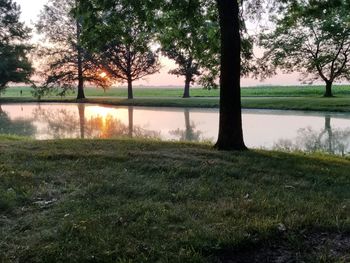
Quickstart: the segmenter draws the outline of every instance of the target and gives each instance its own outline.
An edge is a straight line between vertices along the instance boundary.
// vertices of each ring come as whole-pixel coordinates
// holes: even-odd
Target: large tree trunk
[[[190,88],[192,77],[193,76],[187,75],[186,77],[184,91],[183,98],[190,98]]]
[[[221,71],[220,84],[221,88],[220,93],[220,119],[218,140],[215,146],[220,150],[243,150],[247,149],[244,143],[242,127],[241,98],[240,84],[241,62],[241,44],[239,14],[239,8],[238,1],[234,0],[217,0],[219,12],[221,35]]]
[[[80,44],[81,30],[81,26],[78,20],[77,20],[76,24],[77,30],[77,49],[78,55],[77,53],[78,59],[77,63],[78,71],[78,89],[77,100],[85,99],[84,88],[84,84],[83,67],[82,50]]]
[[[332,84],[334,84],[330,81],[326,81],[326,91],[324,95],[324,97],[333,97],[332,88]]]
[[[77,100],[85,99],[84,86],[83,70],[82,67],[81,55],[78,54],[78,89]]]
[[[129,77],[127,82],[128,84],[128,99],[133,99],[133,92],[132,79],[130,78]]]

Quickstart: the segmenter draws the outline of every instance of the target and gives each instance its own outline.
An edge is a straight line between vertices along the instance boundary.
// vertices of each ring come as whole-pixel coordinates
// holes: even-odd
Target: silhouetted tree
[[[209,80],[213,75],[217,76],[217,68],[213,64],[208,65],[208,62],[214,60],[219,61],[218,55],[220,50],[219,45],[219,41],[217,36],[218,26],[216,13],[213,14],[213,9],[211,5],[207,4],[200,0],[196,0],[178,1],[174,0],[165,2],[162,8],[161,16],[158,23],[159,31],[158,38],[161,44],[162,53],[169,58],[175,61],[178,67],[168,73],[185,77],[185,84],[183,97],[186,98],[190,97],[190,85],[200,76],[199,80]],[[209,84],[215,86],[214,81]]]
[[[349,58],[350,54],[350,15],[347,1],[343,0],[329,1],[310,1],[303,0],[291,2],[282,14],[275,17],[274,21],[278,26],[271,32],[266,34],[262,34],[260,44],[267,50],[262,61],[270,66],[270,73],[275,73],[276,68],[280,68],[288,72],[296,71],[301,72],[303,80],[307,82],[312,83],[317,80],[323,80],[326,84],[325,97],[333,97],[332,84],[338,80],[350,80],[350,62]]]
[[[128,49],[125,43],[134,45],[138,43],[143,43],[141,50],[143,55],[149,49],[149,45],[152,41],[152,29],[149,30],[149,18],[153,16],[159,16],[159,4],[163,1],[144,1],[135,3],[127,0],[107,0],[102,2],[95,0],[84,0],[80,7],[80,11],[84,16],[86,22],[90,25],[84,33],[84,37],[85,41],[95,47],[99,45],[96,42],[106,43],[111,46],[121,45],[125,51],[116,53],[109,57],[110,61],[118,61],[118,64],[123,64],[124,68],[119,67],[110,63],[104,63],[109,73],[121,79],[132,81],[119,73],[120,68],[126,74],[125,66],[131,66],[125,58],[130,58],[131,52],[138,49]],[[246,149],[243,138],[241,108],[240,88],[241,64],[241,19],[238,1],[232,0],[216,0],[219,15],[221,39],[221,74],[220,78],[221,94],[220,118],[219,137],[215,147],[221,150],[242,150]],[[132,84],[129,85],[129,98],[132,98]],[[134,38],[130,39],[130,33],[134,33]],[[109,65],[116,66],[114,71]],[[119,53],[124,55],[119,58]],[[210,5],[214,1],[209,1]]]
[[[85,99],[84,88],[86,82],[105,88],[111,84],[103,71],[102,67],[98,64],[96,55],[83,48],[80,42],[82,27],[81,19],[74,17],[72,11],[78,4],[79,0],[50,0],[45,6],[41,13],[39,21],[36,26],[38,32],[44,35],[48,47],[40,49],[39,56],[43,58],[43,64],[48,65],[44,69],[45,82],[43,86],[48,89],[52,89],[61,88],[62,95],[68,90],[74,89],[77,84],[77,99]]]
[[[81,2],[79,10],[84,18],[84,22],[87,26],[83,29],[84,41],[87,46],[99,52],[99,60],[110,77],[122,83],[126,82],[128,86],[128,98],[133,99],[133,91],[132,86],[134,81],[155,73],[159,71],[160,67],[157,53],[152,50],[151,46],[154,36],[154,30],[148,22],[149,17],[148,12],[153,9],[146,8],[148,2],[121,0],[98,1],[94,0],[86,0]]]
[[[4,90],[9,82],[30,82],[29,78],[33,72],[33,68],[27,56],[32,47],[25,43],[29,38],[31,36],[29,35],[30,31],[23,23],[19,21],[21,12],[19,6],[11,0],[0,0],[0,93]]]
[[[239,7],[238,1],[234,0],[217,0],[219,15],[221,34],[221,54],[220,97],[220,119],[218,140],[215,146],[220,150],[245,150],[246,148],[243,137],[242,124],[241,101],[240,79],[241,73],[241,43]]]

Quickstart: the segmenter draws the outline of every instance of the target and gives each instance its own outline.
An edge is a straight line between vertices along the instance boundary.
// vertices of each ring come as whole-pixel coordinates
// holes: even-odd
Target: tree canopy
[[[267,50],[263,58],[264,63],[268,63],[270,72],[275,72],[276,68],[280,68],[287,72],[301,72],[301,79],[309,83],[312,83],[317,80],[323,80],[326,84],[326,89],[325,96],[329,97],[333,96],[332,89],[333,82],[343,80],[350,80],[350,63],[349,59],[350,51],[350,14],[347,8],[348,2],[344,0],[333,0],[313,1],[299,0],[285,5],[285,12],[275,18],[276,28],[271,32],[262,35],[260,39],[260,44]]]
[[[37,31],[45,37],[46,47],[41,48],[39,55],[42,59],[43,74],[42,75],[45,79],[44,87],[49,90],[54,89],[58,89],[63,95],[66,90],[71,90],[78,86],[78,90],[77,99],[85,99],[84,88],[85,83],[93,84],[99,87],[106,88],[111,84],[105,76],[104,72],[95,54],[82,47],[80,43],[82,24],[79,18],[75,18],[72,10],[77,6],[78,0],[50,0],[44,7],[41,13],[39,21],[36,25]]]
[[[211,1],[204,2],[200,0],[195,0],[191,1],[171,1],[165,2],[161,9],[161,16],[157,25],[158,29],[158,37],[163,55],[175,61],[178,67],[168,73],[185,77],[185,82],[184,97],[190,97],[190,84],[197,80],[208,87],[216,87],[215,80],[218,74],[219,50],[219,46],[217,12],[214,5],[208,3]]]
[[[26,43],[30,36],[30,31],[23,23],[19,21],[20,13],[20,9],[18,5],[11,0],[0,0],[0,90],[4,90],[9,82],[28,82],[33,70],[31,63],[28,58],[28,54],[32,47]]]
[[[99,61],[103,66],[109,77],[121,82],[126,82],[128,85],[128,98],[132,100],[133,96],[132,83],[149,75],[159,72],[160,66],[157,53],[152,46],[154,42],[154,29],[150,21],[156,15],[154,5],[157,1],[146,1],[138,2],[123,0],[113,0],[105,1],[85,0],[80,2],[79,12],[82,17],[86,27],[83,28],[83,41],[87,47],[99,53]]]

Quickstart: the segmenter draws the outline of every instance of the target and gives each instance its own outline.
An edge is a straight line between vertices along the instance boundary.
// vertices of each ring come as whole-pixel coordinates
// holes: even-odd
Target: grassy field
[[[350,177],[349,173],[350,159],[326,156],[289,154],[275,152],[251,151],[240,153],[217,152],[206,145],[199,145],[121,140],[93,141],[82,141],[76,140],[39,142],[9,137],[1,137],[0,145],[0,262],[350,262]]]
[[[279,86],[265,87],[261,87],[251,87],[242,89],[242,96],[261,96],[284,97],[303,97],[322,96],[324,93],[324,86]],[[135,87],[134,92],[135,97],[181,97],[183,93],[183,88],[173,88]],[[86,97],[127,97],[127,90],[124,88],[116,88],[110,89],[105,92],[101,89],[91,88],[86,88]],[[21,89],[23,93],[23,97],[31,97],[30,88],[18,87],[10,87],[2,97],[19,97]],[[191,88],[191,96],[196,97],[219,97],[219,90],[204,90],[200,88]],[[350,86],[343,85],[339,86],[334,86],[334,92],[336,96],[350,96]]]
[[[316,86],[310,87],[267,87],[243,88],[242,106],[245,108],[258,109],[306,110],[341,112],[350,112],[350,86],[336,86],[335,91],[337,96],[333,98],[322,98],[323,87]],[[148,106],[171,107],[194,107],[219,108],[219,90],[213,90],[210,91],[197,88],[192,90],[192,99],[181,99],[182,89],[139,88],[135,88],[135,99],[131,100],[126,100],[126,89],[112,89],[105,93],[100,90],[89,88],[85,90],[88,98],[84,102],[122,106]],[[31,96],[30,88],[12,87],[7,90],[7,93],[0,97],[0,103],[31,102],[36,102],[37,100]],[[42,102],[75,102],[75,97],[68,96],[64,98],[52,97],[44,98]],[[21,90],[23,90],[23,97],[19,96]]]

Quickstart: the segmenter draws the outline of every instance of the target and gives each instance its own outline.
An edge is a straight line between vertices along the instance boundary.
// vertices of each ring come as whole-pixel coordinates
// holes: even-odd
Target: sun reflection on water
[[[116,118],[122,121],[127,120],[128,115],[128,111],[125,109],[118,109],[105,107],[93,106],[89,106],[85,107],[85,119],[101,118],[105,124],[108,118]]]
[[[125,134],[125,128],[123,123],[127,123],[128,117],[128,111],[125,109],[118,109],[105,107],[93,106],[87,106],[85,109],[85,118],[91,130],[95,130],[99,131],[98,137],[103,139],[115,137],[112,135],[119,134]]]

